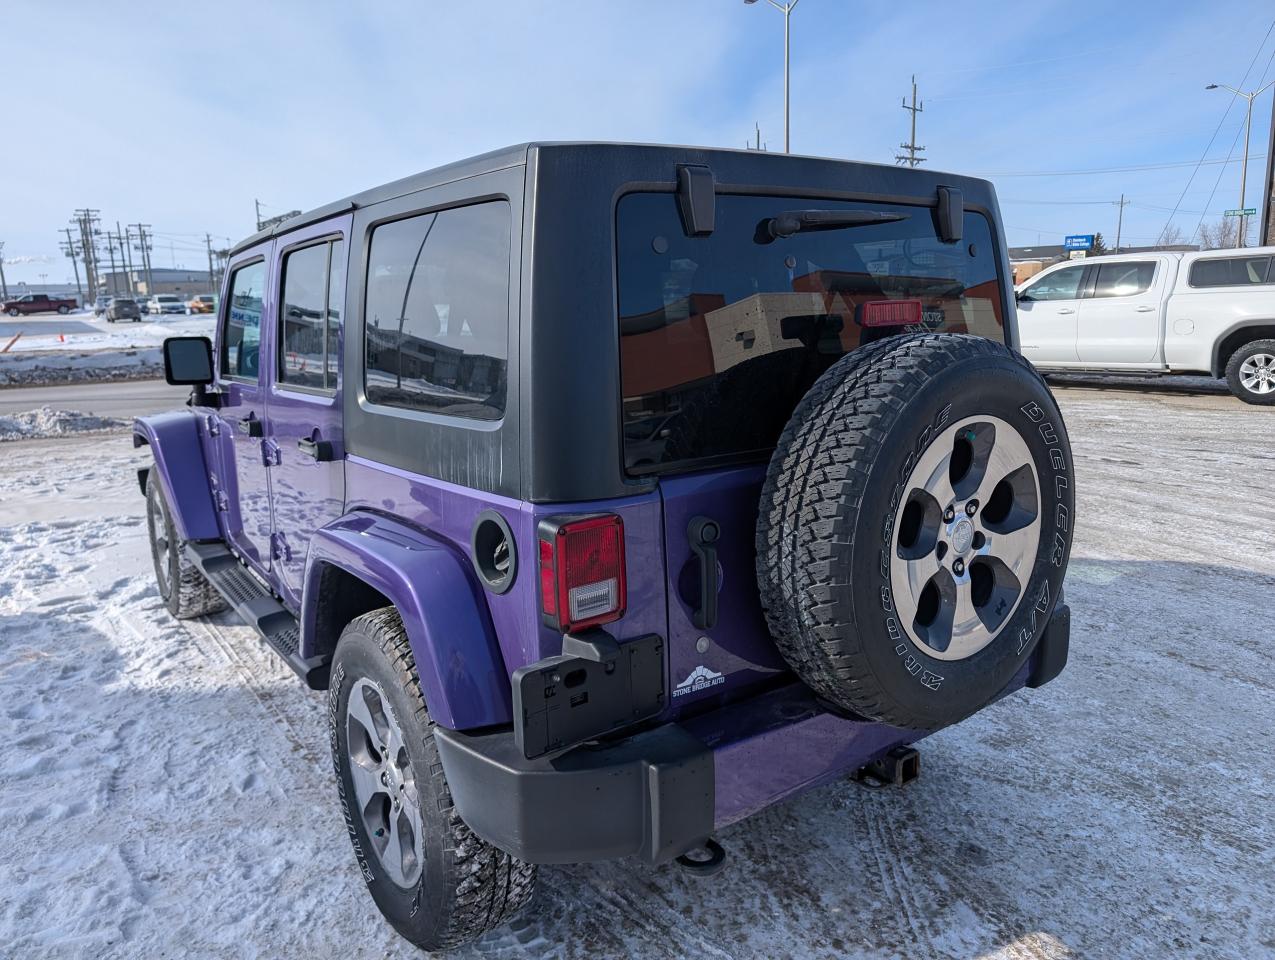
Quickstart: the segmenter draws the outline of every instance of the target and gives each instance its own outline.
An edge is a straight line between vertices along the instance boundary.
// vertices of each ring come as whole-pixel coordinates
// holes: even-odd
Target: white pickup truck
[[[1225,378],[1232,392],[1246,403],[1275,406],[1275,247],[1268,247],[1183,253],[1122,254],[1062,263],[1046,269],[1017,288],[1017,314],[1021,352],[1041,370],[1148,374],[1193,373]]]

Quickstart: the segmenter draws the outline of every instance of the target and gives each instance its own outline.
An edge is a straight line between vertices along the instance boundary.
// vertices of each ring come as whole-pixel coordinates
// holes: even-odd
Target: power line
[[[984,178],[1044,177],[1095,175],[1188,167],[1201,163],[1205,165],[1223,165],[1239,161],[1228,156],[1225,158],[1201,161],[1190,161],[1135,165],[1116,167],[1053,171],[1015,172],[996,172],[978,174]],[[1263,159],[1266,154],[1250,156],[1250,160]]]
[[[1169,229],[1181,203],[1199,171],[1199,167],[1203,164],[1217,136],[1228,117],[1231,109],[1239,95],[1234,93],[1226,108],[1201,156],[1200,161],[1192,172],[1169,217],[1166,221],[1163,233]],[[1275,27],[1275,19],[1273,21],[1248,67],[1240,84],[1242,88],[1258,59],[1261,52]],[[1210,204],[1217,185],[1210,194]]]

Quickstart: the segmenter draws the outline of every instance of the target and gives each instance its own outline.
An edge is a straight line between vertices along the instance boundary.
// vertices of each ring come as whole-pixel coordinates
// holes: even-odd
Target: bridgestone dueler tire
[[[153,465],[147,477],[146,490],[148,529],[152,557],[159,592],[170,613],[177,619],[190,619],[218,612],[226,608],[226,602],[195,564],[186,557],[172,518],[170,508],[156,479],[156,469]],[[161,558],[159,542],[161,537],[169,546]],[[158,523],[153,519],[158,512]]]
[[[855,715],[912,729],[933,730],[968,716],[995,698],[1025,665],[1059,597],[1071,545],[1075,501],[1071,454],[1060,411],[1043,380],[1029,363],[998,343],[964,335],[919,334],[890,338],[861,348],[840,359],[815,384],[793,413],[772,457],[761,497],[757,535],[757,574],[763,608],[778,649],[800,678],[825,700]],[[962,660],[940,660],[928,654],[898,622],[889,573],[896,512],[913,464],[944,427],[974,416],[993,416],[1013,426],[1026,443],[1039,478],[1041,539],[1020,603],[984,648]]]
[[[399,934],[424,950],[438,950],[461,945],[512,919],[532,899],[537,868],[511,856],[475,835],[456,813],[434,738],[434,726],[425,704],[408,638],[396,609],[388,607],[355,618],[341,634],[333,660],[329,691],[330,740],[343,814],[362,876],[378,908]],[[416,781],[424,844],[423,866],[418,880],[408,889],[400,886],[386,874],[375,855],[362,817],[357,815],[347,742],[347,700],[359,678],[368,678],[383,689],[402,732]]]

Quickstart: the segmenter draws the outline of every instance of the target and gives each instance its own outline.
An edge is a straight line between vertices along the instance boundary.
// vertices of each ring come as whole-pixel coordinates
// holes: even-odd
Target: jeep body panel
[[[209,484],[207,468],[196,416],[189,411],[175,411],[138,418],[134,423],[133,442],[135,447],[147,445],[152,453],[157,481],[165,495],[177,531],[185,540],[213,540],[221,536],[217,512]]]
[[[301,656],[315,655],[315,625],[322,568],[327,563],[356,576],[385,596],[397,609],[410,640],[423,693],[434,721],[445,728],[466,729],[510,722],[510,687],[491,622],[466,559],[444,542],[403,523],[385,517],[355,511],[317,532],[310,544],[301,617]]]

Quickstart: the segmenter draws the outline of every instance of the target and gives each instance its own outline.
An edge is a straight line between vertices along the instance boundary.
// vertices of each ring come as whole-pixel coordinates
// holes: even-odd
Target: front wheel
[[[160,595],[172,615],[179,619],[188,619],[213,613],[225,608],[225,601],[205,577],[200,569],[185,556],[166,499],[156,480],[155,470],[152,466],[146,484],[147,524],[154,568]]]
[[[11,308],[8,312],[8,316],[15,318],[20,315],[20,311],[15,308]]]
[[[465,943],[513,918],[532,897],[537,869],[480,839],[456,813],[434,738],[434,726],[425,704],[407,635],[396,609],[388,607],[355,618],[341,634],[332,663],[329,697],[330,741],[344,816],[362,875],[378,908],[403,938],[431,952]]]
[[[1255,405],[1275,406],[1275,340],[1256,340],[1243,346],[1232,355],[1226,367],[1225,376],[1229,388],[1234,395],[1244,402]]]

